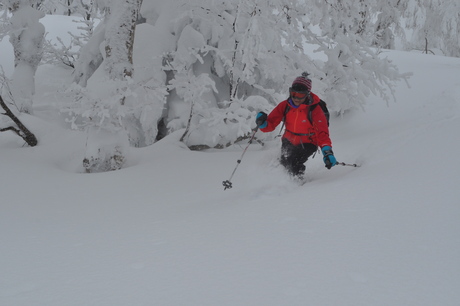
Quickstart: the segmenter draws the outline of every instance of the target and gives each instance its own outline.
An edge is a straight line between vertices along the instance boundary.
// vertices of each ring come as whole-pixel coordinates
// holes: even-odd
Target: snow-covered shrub
[[[263,111],[268,112],[273,107],[263,96],[251,96],[243,100],[223,101],[228,106],[224,108],[201,108],[194,113],[191,128],[184,141],[191,149],[214,148],[224,148],[240,140],[247,138],[255,127],[255,117],[258,111]],[[273,138],[276,134],[274,133],[263,133],[258,134],[258,138],[262,140]]]
[[[126,150],[128,145],[122,141],[127,138],[125,138],[122,131],[115,133],[98,128],[99,129],[92,129],[88,130],[87,144],[85,150],[85,156],[83,160],[83,168],[86,173],[94,173],[112,171],[121,169],[125,163],[127,154]]]

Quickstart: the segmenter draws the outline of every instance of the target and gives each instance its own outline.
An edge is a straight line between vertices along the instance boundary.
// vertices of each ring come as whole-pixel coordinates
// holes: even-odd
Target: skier
[[[318,107],[320,103],[324,103],[318,96],[311,92],[312,82],[307,73],[303,73],[302,76],[296,78],[289,89],[290,95],[288,99],[281,102],[275,107],[269,115],[263,112],[259,112],[256,117],[256,123],[262,132],[272,132],[280,123],[283,119],[286,128],[282,138],[282,142],[280,162],[292,176],[302,179],[306,168],[304,164],[312,154],[313,155],[320,147],[323,154],[323,161],[328,169],[338,164],[332,150],[332,143],[329,136],[328,119],[322,107]]]

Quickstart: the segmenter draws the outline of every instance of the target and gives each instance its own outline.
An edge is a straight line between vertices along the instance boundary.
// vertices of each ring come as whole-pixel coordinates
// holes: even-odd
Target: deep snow
[[[70,71],[44,65],[37,72],[37,91],[33,116],[22,115],[21,119],[39,138],[39,146],[32,148],[24,147],[21,139],[11,133],[0,133],[1,202],[0,207],[0,305],[175,305],[415,305],[460,305],[460,299],[460,167],[456,155],[460,148],[457,134],[460,129],[460,59],[393,51],[386,51],[402,71],[413,71],[409,87],[399,83],[395,103],[386,104],[377,97],[370,98],[366,110],[353,112],[331,120],[333,147],[338,161],[363,164],[360,168],[337,166],[330,170],[325,169],[319,155],[307,162],[309,182],[299,188],[276,163],[279,149],[279,139],[262,146],[256,143],[251,145],[232,180],[234,188],[224,191],[222,181],[228,179],[247,143],[241,143],[225,150],[190,151],[178,141],[181,133],[171,135],[150,147],[130,150],[128,167],[119,171],[97,174],[77,173],[85,150],[86,134],[69,130],[57,111],[62,98],[61,92],[71,81]]]

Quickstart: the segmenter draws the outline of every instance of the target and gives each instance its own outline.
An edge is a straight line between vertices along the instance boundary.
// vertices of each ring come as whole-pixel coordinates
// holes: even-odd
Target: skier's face
[[[296,92],[294,91],[292,92],[291,93],[291,98],[293,102],[296,106],[298,106],[306,101],[307,93]]]

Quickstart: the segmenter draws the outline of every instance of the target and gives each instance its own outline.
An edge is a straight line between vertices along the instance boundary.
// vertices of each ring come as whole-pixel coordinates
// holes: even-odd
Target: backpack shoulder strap
[[[286,114],[288,113],[290,109],[289,102],[287,101],[285,109],[283,115],[283,123],[281,127],[280,132],[278,136],[281,136],[281,133],[285,125],[286,118]]]
[[[307,115],[308,119],[309,120],[311,124],[313,124],[312,113],[314,109],[315,109],[318,104],[314,104],[309,106]]]
[[[308,115],[308,119],[313,125],[312,115],[312,111],[319,105],[321,108],[326,117],[328,126],[329,126],[329,120],[330,114],[327,107],[326,103],[322,100],[320,100],[319,103],[311,105],[309,108]]]
[[[288,113],[290,109],[289,101],[288,103],[287,101],[286,106],[286,107],[284,111],[283,118],[283,122],[285,122],[287,112]]]

